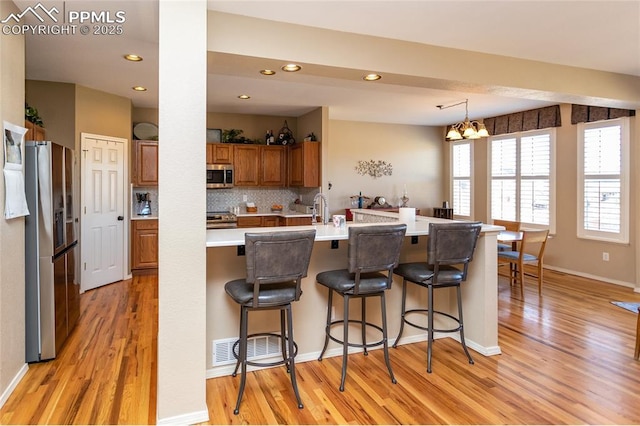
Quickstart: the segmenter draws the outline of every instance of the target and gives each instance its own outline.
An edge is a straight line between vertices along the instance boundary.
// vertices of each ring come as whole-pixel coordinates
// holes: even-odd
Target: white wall
[[[361,193],[369,197],[383,196],[389,204],[397,206],[403,194],[405,185],[409,199],[408,206],[420,208],[423,215],[430,215],[432,207],[440,206],[443,200],[442,189],[442,167],[443,158],[441,138],[441,129],[432,127],[329,120],[329,137],[322,141],[326,146],[323,161],[323,190],[328,194],[331,214],[344,214],[343,210],[350,207],[350,197]],[[357,173],[355,168],[358,161],[370,161],[385,161],[393,166],[392,175],[375,178]],[[332,185],[332,189],[327,191],[329,181]]]
[[[206,198],[205,176],[202,172],[205,166],[206,110],[206,40],[207,25],[206,0],[182,1],[161,0],[159,4],[159,135],[161,142],[159,150],[159,198],[164,201],[159,216],[159,319],[158,344],[157,424],[191,424],[208,421],[205,372],[206,289],[205,224]],[[189,66],[176,66],[176,57],[189,57]]]
[[[0,389],[0,407],[4,404],[15,386],[28,368],[25,362],[25,307],[24,284],[25,280],[24,245],[24,218],[5,220],[3,214],[0,223]],[[18,125],[24,125],[25,74],[24,37],[12,35],[8,36],[3,34],[0,39],[0,121],[6,121]],[[19,11],[11,1],[0,1],[0,17]],[[4,176],[0,173],[0,196],[3,211],[5,194]],[[4,150],[0,149],[0,164],[4,164]]]

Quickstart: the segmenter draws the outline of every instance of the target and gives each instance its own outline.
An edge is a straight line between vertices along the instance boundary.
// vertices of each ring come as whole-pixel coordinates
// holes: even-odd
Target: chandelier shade
[[[446,140],[476,139],[490,136],[489,133],[484,124],[475,120],[470,121],[468,117],[468,99],[465,99],[465,101],[446,106],[440,105],[436,106],[440,109],[445,109],[464,104],[466,112],[464,121],[454,124],[450,126],[446,136]]]

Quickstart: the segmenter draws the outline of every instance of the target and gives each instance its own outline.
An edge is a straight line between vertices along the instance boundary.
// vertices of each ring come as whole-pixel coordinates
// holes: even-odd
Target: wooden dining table
[[[517,243],[523,239],[523,231],[515,231],[503,230],[498,233],[497,239],[499,243],[511,244],[513,251],[517,251]]]

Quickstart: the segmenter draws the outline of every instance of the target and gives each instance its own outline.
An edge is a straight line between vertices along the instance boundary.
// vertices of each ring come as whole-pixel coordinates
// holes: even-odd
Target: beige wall
[[[77,85],[76,90],[76,146],[79,147],[80,141],[80,133],[89,133],[123,138],[130,140],[132,136],[132,107],[130,99]]]
[[[617,244],[577,238],[577,219],[578,215],[577,198],[577,125],[571,125],[571,104],[561,104],[562,126],[556,129],[556,234],[549,240],[545,254],[545,265],[551,268],[607,281],[632,287],[636,287],[637,263],[637,234],[638,202],[636,169],[639,163],[637,116],[631,118],[631,147],[630,240],[630,244]],[[473,142],[474,158],[474,218],[485,222],[490,220],[490,208],[488,204],[488,193],[490,186],[488,176],[488,146],[486,138]],[[443,178],[443,186],[445,193],[450,193],[449,170],[449,143],[444,142],[446,171]],[[607,262],[602,261],[602,252],[608,252],[611,260]]]
[[[305,135],[302,131],[298,131],[298,118],[293,117],[270,116],[247,114],[223,113],[218,113],[208,112],[206,120],[206,128],[217,129],[239,129],[243,131],[242,136],[254,140],[264,141],[267,130],[272,130],[276,138],[278,132],[284,125],[285,120],[296,139],[301,141]],[[133,108],[132,117],[133,123],[146,122],[156,124],[158,123],[158,110],[151,108]],[[320,131],[321,121],[316,130],[311,130],[318,134]],[[307,115],[313,117],[313,112]],[[316,122],[311,119],[312,123]]]
[[[323,112],[326,108],[320,107],[302,116],[298,117],[298,131],[297,135],[298,141],[303,141],[305,137],[311,133],[315,135],[318,141],[323,141]]]
[[[71,149],[75,149],[75,97],[76,87],[74,84],[32,80],[25,81],[26,95],[26,100],[30,106],[37,108],[42,119],[46,133],[46,138]]]
[[[25,361],[25,304],[24,285],[25,279],[24,244],[24,217],[7,220],[3,217],[0,221],[0,385],[0,408],[6,401],[10,392],[27,368]],[[24,126],[25,74],[24,37],[1,35],[0,41],[0,120]],[[19,12],[12,2],[0,1],[0,16],[6,16],[12,12]],[[0,173],[0,197],[4,209],[5,188],[4,183],[4,176]],[[0,164],[4,164],[4,150],[0,148]]]
[[[384,196],[388,203],[397,207],[406,185],[409,200],[408,206],[420,208],[423,215],[430,215],[432,207],[441,205],[443,198],[442,186],[443,160],[441,137],[441,129],[433,127],[329,120],[330,138],[322,141],[327,149],[323,160],[326,173],[323,179],[323,187],[326,191],[329,181],[332,185],[332,189],[328,191],[329,203],[332,214],[343,213],[343,209],[352,207],[349,198],[360,193],[369,197]],[[385,161],[393,166],[393,175],[376,178],[360,175],[354,170],[358,161],[370,161]]]

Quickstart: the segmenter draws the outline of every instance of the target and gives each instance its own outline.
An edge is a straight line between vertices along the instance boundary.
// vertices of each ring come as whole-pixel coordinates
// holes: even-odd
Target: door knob
[[[119,221],[123,221],[124,219],[124,217],[122,216],[118,216],[117,219]]]

